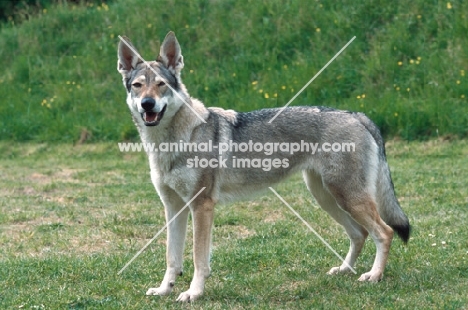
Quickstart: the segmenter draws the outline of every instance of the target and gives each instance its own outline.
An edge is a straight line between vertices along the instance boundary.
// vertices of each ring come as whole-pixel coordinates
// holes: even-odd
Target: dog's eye
[[[136,82],[131,85],[136,88],[141,88],[142,86],[142,84],[137,82]]]
[[[165,82],[161,81],[156,85],[159,87],[161,87],[165,85]]]

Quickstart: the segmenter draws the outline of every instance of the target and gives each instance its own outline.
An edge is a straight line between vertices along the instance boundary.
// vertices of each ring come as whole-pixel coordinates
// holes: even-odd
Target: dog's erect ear
[[[184,65],[183,60],[183,56],[181,55],[181,51],[180,46],[175,36],[174,32],[170,31],[166,36],[162,44],[160,49],[160,53],[157,59],[157,61],[161,62],[164,66],[171,70],[176,74],[179,74]]]
[[[119,43],[118,50],[118,71],[124,76],[128,75],[136,66],[141,61],[137,55],[131,50],[136,50],[129,39],[129,38],[123,36]]]

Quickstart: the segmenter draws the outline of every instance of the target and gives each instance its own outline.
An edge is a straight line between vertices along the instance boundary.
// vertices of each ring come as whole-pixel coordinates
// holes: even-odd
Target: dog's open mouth
[[[166,104],[160,112],[154,112],[148,111],[141,114],[143,120],[145,125],[148,126],[157,126],[163,117],[167,106]]]

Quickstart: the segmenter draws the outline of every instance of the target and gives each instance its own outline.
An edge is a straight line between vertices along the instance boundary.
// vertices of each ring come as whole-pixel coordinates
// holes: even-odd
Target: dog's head
[[[180,77],[180,72],[184,65],[182,56],[180,46],[173,32],[169,32],[166,37],[161,46],[159,55],[155,61],[145,62],[127,37],[122,37],[118,49],[118,71],[123,75],[123,82],[127,92],[127,103],[134,117],[137,122],[146,126],[156,126],[161,122],[164,116],[168,119],[174,115],[183,103],[184,92]]]

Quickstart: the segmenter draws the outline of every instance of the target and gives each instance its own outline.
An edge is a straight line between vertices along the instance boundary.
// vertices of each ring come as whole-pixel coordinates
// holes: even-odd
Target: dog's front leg
[[[210,268],[210,252],[213,220],[214,216],[214,207],[215,203],[209,198],[197,200],[192,206],[193,228],[194,232],[193,237],[193,255],[195,271],[194,272],[194,276],[188,291],[184,292],[178,297],[177,301],[187,302],[191,302],[197,299],[203,294],[205,282],[205,279],[209,277],[211,271]]]
[[[167,228],[166,261],[167,265],[165,276],[159,288],[150,288],[146,293],[146,295],[167,295],[171,293],[177,277],[182,274],[183,262],[183,255],[189,209],[187,208],[180,214],[173,221]],[[183,207],[185,204],[181,198],[171,189],[159,190],[160,195],[165,207],[165,212],[166,222],[170,221]]]

